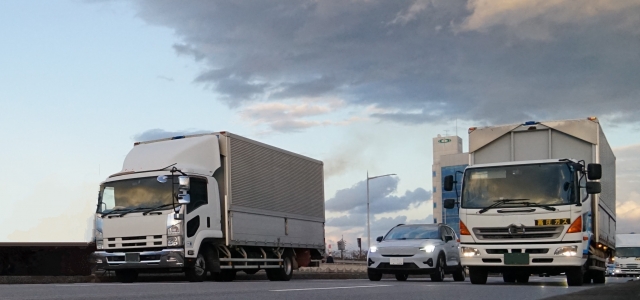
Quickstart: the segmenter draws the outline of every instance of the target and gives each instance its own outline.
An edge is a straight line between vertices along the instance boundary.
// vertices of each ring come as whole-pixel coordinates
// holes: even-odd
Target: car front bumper
[[[435,253],[431,253],[421,252],[408,257],[408,255],[400,257],[396,256],[386,256],[375,253],[370,253],[367,258],[368,270],[374,270],[378,272],[392,274],[397,273],[420,274],[429,274],[435,272],[436,257],[437,257]]]
[[[109,270],[130,269],[176,269],[185,267],[185,257],[183,249],[165,249],[157,251],[126,252],[114,252],[98,251],[93,253],[91,257],[91,261],[99,269]]]

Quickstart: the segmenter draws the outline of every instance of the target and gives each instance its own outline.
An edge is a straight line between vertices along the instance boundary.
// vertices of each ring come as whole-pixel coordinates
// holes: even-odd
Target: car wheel
[[[430,276],[431,277],[431,281],[438,282],[444,281],[443,280],[445,276],[445,271],[444,271],[446,264],[443,255],[439,255],[437,261],[435,268],[433,272]]]
[[[115,273],[116,277],[120,282],[125,283],[132,283],[136,281],[138,276],[138,271],[136,270],[116,270]]]
[[[201,250],[192,266],[188,267],[185,271],[185,275],[188,281],[193,282],[203,282],[207,274],[208,268],[207,270],[205,258]]]
[[[401,274],[395,274],[395,278],[399,281],[405,281],[407,280],[409,275],[405,273]]]
[[[454,281],[465,281],[466,277],[466,273],[464,268],[459,262],[458,268],[452,273]]]
[[[382,277],[382,273],[374,270],[372,269],[367,269],[367,275],[370,281],[380,281]]]

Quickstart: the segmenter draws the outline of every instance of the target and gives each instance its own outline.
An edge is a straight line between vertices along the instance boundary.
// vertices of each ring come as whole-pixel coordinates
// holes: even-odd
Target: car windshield
[[[640,257],[640,247],[618,247],[616,250],[616,256],[621,257]]]
[[[463,208],[485,208],[501,200],[507,199],[512,202],[507,201],[499,207],[521,207],[525,205],[560,205],[573,203],[575,182],[568,164],[562,163],[548,164],[539,164],[493,167],[468,169],[465,173],[461,203]]]
[[[419,239],[440,239],[439,228],[435,226],[423,225],[410,225],[408,226],[399,226],[394,228],[385,236],[384,240],[396,240]]]
[[[159,183],[156,177],[146,177],[144,178],[139,178],[108,182],[101,185],[99,199],[98,212],[106,213],[115,210],[125,210],[137,208],[147,208],[172,203],[172,182],[170,178],[164,183]]]

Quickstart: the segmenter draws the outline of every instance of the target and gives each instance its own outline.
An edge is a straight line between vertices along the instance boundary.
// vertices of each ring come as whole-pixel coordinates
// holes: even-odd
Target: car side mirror
[[[378,236],[376,239],[377,242],[381,242],[383,240],[383,236]]]
[[[453,176],[451,175],[446,175],[444,179],[443,190],[446,191],[452,191],[453,189],[453,182],[454,184]]]
[[[455,199],[445,199],[443,202],[443,207],[447,209],[451,209],[455,207],[456,201]]]
[[[445,242],[448,242],[453,240],[453,237],[451,236],[445,236]]]
[[[601,193],[601,183],[599,182],[587,182],[586,185],[586,190],[588,194],[597,194]]]
[[[602,168],[601,164],[588,164],[587,169],[587,176],[589,180],[597,180],[601,179],[602,175]]]

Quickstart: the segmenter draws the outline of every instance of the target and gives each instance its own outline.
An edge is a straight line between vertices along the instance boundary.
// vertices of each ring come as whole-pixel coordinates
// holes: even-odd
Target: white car
[[[395,274],[396,280],[405,281],[410,274],[430,274],[431,281],[442,281],[446,274],[452,274],[455,281],[465,281],[466,272],[461,264],[458,237],[452,228],[443,224],[421,224],[407,225],[401,224],[391,229],[386,235],[377,238],[378,244],[370,248],[367,255],[368,277],[371,281],[380,281],[383,274]]]

